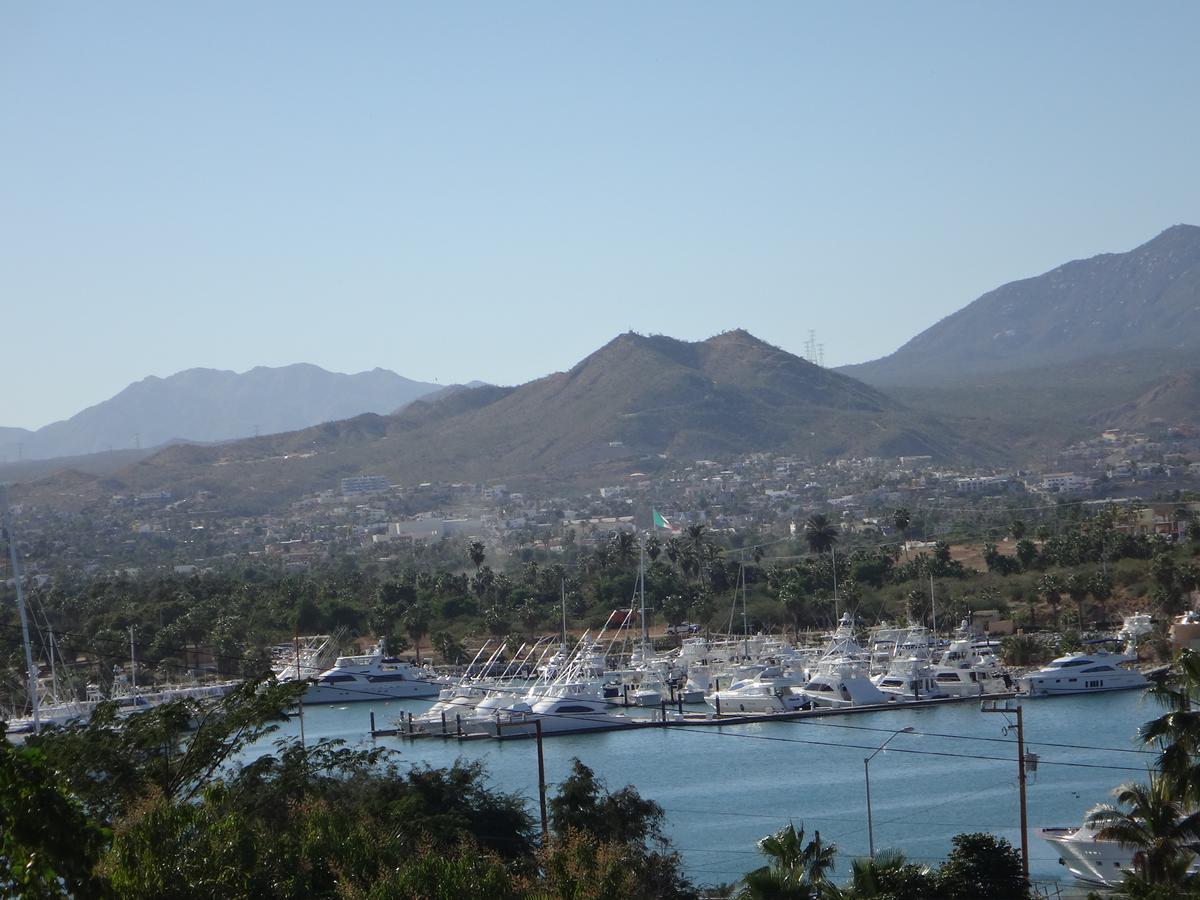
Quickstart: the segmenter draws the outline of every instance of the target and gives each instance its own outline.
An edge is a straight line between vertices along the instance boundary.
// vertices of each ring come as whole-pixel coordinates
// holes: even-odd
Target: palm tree
[[[1168,779],[1160,775],[1152,775],[1149,784],[1127,783],[1114,790],[1119,805],[1101,804],[1089,811],[1087,819],[1089,825],[1098,826],[1097,837],[1102,840],[1116,840],[1123,846],[1135,848],[1133,878],[1147,884],[1182,886],[1192,855],[1188,845],[1200,840],[1200,811],[1189,813],[1184,803],[1176,796]],[[1128,813],[1118,807],[1129,807]]]
[[[483,543],[476,541],[472,541],[468,547],[468,555],[471,561],[478,570],[483,563],[486,557],[486,549]]]
[[[840,532],[837,526],[827,520],[823,514],[815,514],[806,521],[804,528],[804,535],[811,551],[818,554],[833,550]]]
[[[462,644],[447,631],[440,631],[432,637],[432,642],[444,663],[451,665],[459,664],[465,654],[465,649]]]
[[[1087,578],[1079,573],[1071,573],[1065,580],[1062,586],[1077,606],[1078,618],[1078,626],[1082,632],[1084,626],[1084,601],[1089,591],[1089,583]]]
[[[632,532],[622,530],[615,533],[610,541],[610,556],[624,567],[630,566],[635,556],[638,546],[635,536]]]
[[[816,900],[829,884],[828,873],[833,869],[837,850],[836,845],[824,843],[821,839],[819,832],[815,832],[812,840],[805,844],[803,826],[798,830],[790,823],[785,828],[759,841],[759,850],[768,857],[768,864],[747,874],[743,880],[743,889],[738,896],[744,900]]]
[[[1100,611],[1100,618],[1102,622],[1107,620],[1106,604],[1112,598],[1114,591],[1114,586],[1112,578],[1106,574],[1096,572],[1088,582],[1088,589]]]
[[[428,608],[420,604],[415,604],[404,614],[403,623],[408,636],[412,639],[415,645],[416,659],[419,665],[421,658],[420,652],[421,640],[428,632],[431,616]]]
[[[1051,607],[1054,618],[1054,626],[1057,631],[1059,627],[1059,611],[1061,600],[1062,584],[1057,576],[1047,573],[1039,578],[1037,584],[1037,592],[1043,596]]]
[[[819,554],[829,550],[831,557],[831,572],[833,592],[833,598],[836,617],[837,595],[837,569],[835,545],[840,531],[837,526],[829,522],[823,514],[815,514],[806,521],[804,528],[805,537],[811,551]]]
[[[1150,692],[1168,712],[1142,726],[1138,735],[1144,743],[1158,748],[1159,752],[1155,767],[1177,796],[1195,804],[1200,804],[1200,766],[1195,762],[1200,756],[1200,652],[1185,648],[1179,656],[1177,680],[1172,684],[1164,682],[1154,686]]]
[[[873,900],[895,896],[899,893],[905,896],[927,896],[933,893],[933,877],[930,868],[909,863],[903,852],[894,849],[881,851],[873,857],[856,858],[851,865],[851,882],[838,893],[845,900]]]

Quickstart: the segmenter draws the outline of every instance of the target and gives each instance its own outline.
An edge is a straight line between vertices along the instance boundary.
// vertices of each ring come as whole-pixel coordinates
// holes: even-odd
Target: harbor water
[[[986,830],[1019,845],[1019,813],[1015,717],[981,713],[979,702],[965,702],[923,708],[887,710],[800,720],[705,727],[652,728],[548,737],[544,743],[548,792],[552,795],[577,756],[615,790],[629,784],[665,808],[667,832],[682,856],[689,876],[702,885],[730,882],[763,863],[755,842],[791,821],[839,845],[838,873],[846,875],[851,858],[868,853],[864,760],[898,730],[912,726],[913,733],[899,733],[869,764],[875,848],[899,848],[912,860],[935,866],[947,857],[954,834]],[[1051,847],[1033,834],[1041,826],[1077,826],[1090,806],[1110,799],[1111,790],[1125,780],[1143,780],[1153,757],[1135,744],[1136,728],[1159,712],[1152,699],[1142,691],[1023,700],[1026,748],[1040,757],[1027,785],[1031,877],[1038,881],[1072,881]],[[530,812],[537,813],[537,763],[534,742],[370,736],[370,714],[383,729],[404,713],[425,711],[430,700],[304,707],[305,740],[339,739],[351,746],[382,746],[394,751],[401,765],[449,766],[458,760],[483,762],[492,786],[528,797]],[[281,728],[281,734],[299,734],[295,718]],[[278,734],[262,741],[267,752]]]

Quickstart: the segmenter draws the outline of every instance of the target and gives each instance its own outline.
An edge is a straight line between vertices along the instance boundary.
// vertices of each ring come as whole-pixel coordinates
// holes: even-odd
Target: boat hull
[[[376,702],[388,700],[435,697],[444,685],[418,681],[393,682],[382,684],[373,684],[365,680],[348,683],[344,686],[334,685],[313,684],[304,692],[303,701],[307,704],[366,702]]]

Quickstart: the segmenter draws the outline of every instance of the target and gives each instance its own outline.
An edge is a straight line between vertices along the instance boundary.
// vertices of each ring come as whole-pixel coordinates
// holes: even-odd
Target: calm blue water
[[[981,713],[977,702],[930,708],[886,711],[809,720],[714,728],[654,729],[546,738],[546,774],[551,794],[577,755],[615,790],[629,783],[667,810],[668,829],[693,879],[701,883],[732,881],[761,863],[755,841],[791,821],[840,845],[839,868],[845,874],[851,857],[868,853],[863,760],[895,730],[911,725],[919,733],[899,735],[869,764],[876,850],[896,846],[911,858],[937,865],[947,854],[952,836],[963,831],[990,831],[1019,846],[1019,816],[1014,728],[1004,737],[1005,716]],[[1041,756],[1041,766],[1028,785],[1031,874],[1037,880],[1070,880],[1051,849],[1031,833],[1042,825],[1078,825],[1088,807],[1104,800],[1121,781],[1143,778],[1150,756],[1131,752],[1136,727],[1159,713],[1151,700],[1139,691],[1024,701],[1027,747]],[[495,786],[525,795],[536,815],[536,758],[534,742],[380,738],[377,744],[396,750],[404,761],[445,767],[458,759],[484,761]],[[306,740],[338,738],[352,745],[370,745],[369,714],[373,710],[382,729],[402,711],[422,712],[428,701],[400,701],[305,708]],[[1117,749],[1070,749],[1046,743]],[[298,733],[295,719],[282,732]],[[926,755],[904,751],[939,752],[954,756]],[[1089,763],[1093,768],[1054,764]]]

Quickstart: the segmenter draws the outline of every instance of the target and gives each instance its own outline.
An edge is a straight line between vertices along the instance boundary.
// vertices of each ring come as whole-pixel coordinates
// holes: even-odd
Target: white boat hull
[[[304,693],[303,702],[307,704],[344,703],[432,697],[438,694],[443,685],[421,681],[374,683],[365,680],[348,682],[344,686],[334,685],[312,684]]]
[[[1079,828],[1043,828],[1036,830],[1037,835],[1050,844],[1058,855],[1059,861],[1077,880],[1102,887],[1112,887],[1118,885],[1133,865],[1133,850],[1122,846],[1117,841],[1101,841],[1079,835]]]

